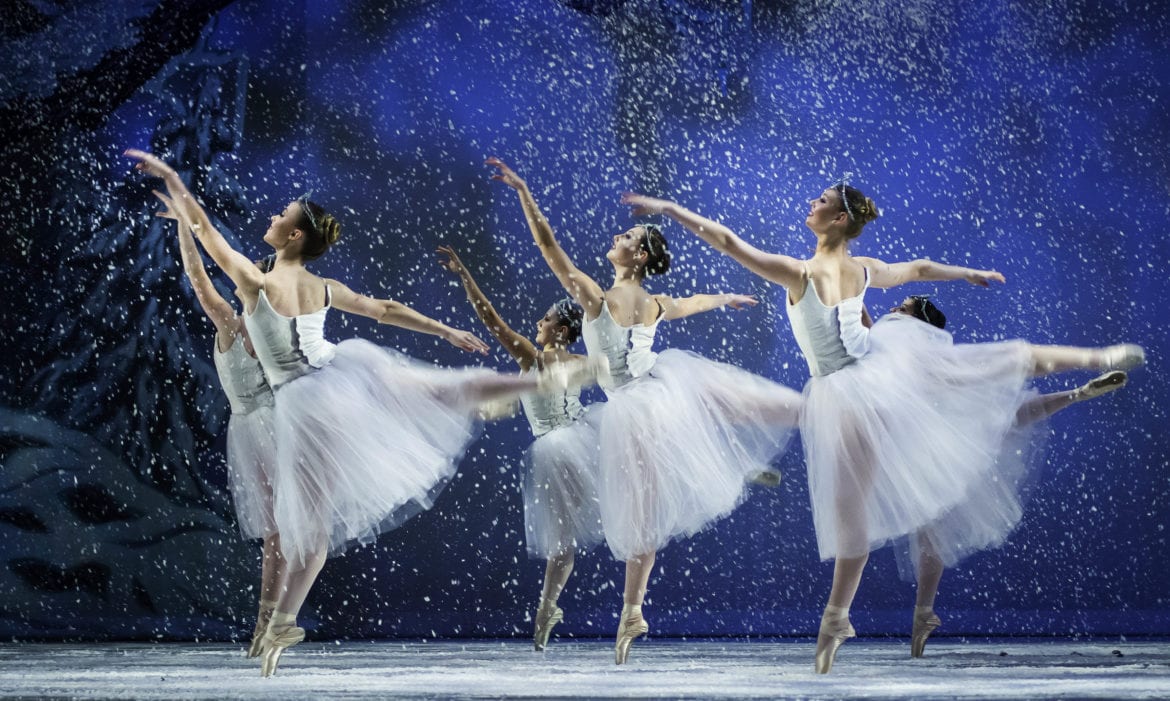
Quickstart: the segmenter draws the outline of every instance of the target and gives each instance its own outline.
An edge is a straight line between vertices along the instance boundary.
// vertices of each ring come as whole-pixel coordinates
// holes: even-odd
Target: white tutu
[[[948,567],[970,552],[999,545],[1019,521],[1022,510],[1019,495],[1028,462],[1029,426],[1017,426],[1017,412],[1031,393],[1028,385],[1031,358],[1025,342],[953,345],[949,334],[912,318],[889,314],[874,325],[870,333],[870,351],[858,361],[826,376],[814,377],[807,383],[800,425],[807,461],[810,496],[821,558],[857,557],[899,538],[928,532],[938,556]]]
[[[763,471],[784,449],[797,421],[801,397],[797,392],[739,369],[677,349],[660,352],[651,372],[609,393],[609,399],[597,413],[600,426],[600,510],[606,541],[619,561],[660,549],[673,538],[689,536],[732,511],[745,496],[745,480]]]
[[[600,543],[603,539],[598,492],[598,431],[587,416],[597,410],[591,410],[575,422],[555,429],[537,438],[524,454],[524,513],[527,549],[531,557],[545,559],[571,550],[584,551]]]
[[[227,458],[228,482],[241,534],[248,539],[267,537],[276,531],[273,509],[272,492],[272,472],[276,456],[273,429],[273,409],[269,406],[262,406],[244,414],[233,413],[229,420],[227,434]]]
[[[339,343],[331,364],[280,386],[275,393],[276,470],[274,476],[274,511],[284,556],[297,567],[306,556],[327,547],[332,554],[343,551],[350,542],[367,542],[431,505],[453,473],[478,424],[474,416],[477,409],[464,390],[469,379],[494,374],[484,369],[439,369],[359,339]]]

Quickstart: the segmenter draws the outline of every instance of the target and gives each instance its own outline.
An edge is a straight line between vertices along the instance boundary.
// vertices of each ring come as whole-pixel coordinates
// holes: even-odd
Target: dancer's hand
[[[443,336],[448,342],[464,351],[473,352],[477,352],[483,355],[487,355],[489,348],[486,344],[472,333],[455,329],[449,329],[447,333]]]
[[[440,254],[439,264],[455,274],[460,275],[464,274],[465,268],[454,249],[448,246],[439,246],[436,252]],[[446,255],[446,258],[441,257]]]
[[[171,198],[157,190],[151,190],[152,194],[162,203],[163,207],[162,211],[155,212],[155,216],[174,220],[182,224],[182,220]]]
[[[135,149],[127,149],[123,154],[139,162],[135,166],[136,169],[154,177],[165,178],[176,175],[176,171],[158,157],[146,152]]]
[[[515,189],[519,190],[526,187],[526,182],[501,160],[495,157],[490,157],[484,162],[488,165],[497,168],[499,172],[491,176],[493,180],[499,181]]]
[[[157,190],[152,190],[152,194],[159,199],[163,206],[163,211],[156,212],[155,216],[174,220],[181,226],[186,226],[190,227],[190,223],[185,212],[182,208],[176,207],[173,200],[168,196]]]
[[[639,216],[660,214],[669,206],[674,204],[667,200],[654,198],[634,193],[629,192],[622,194],[621,203],[632,207],[631,216]]]
[[[736,310],[740,310],[749,307],[758,305],[758,301],[755,297],[750,295],[730,294],[726,294],[724,304]]]
[[[983,287],[989,287],[991,282],[997,282],[1003,284],[1006,282],[1005,277],[997,271],[967,269],[964,279],[971,284]]]

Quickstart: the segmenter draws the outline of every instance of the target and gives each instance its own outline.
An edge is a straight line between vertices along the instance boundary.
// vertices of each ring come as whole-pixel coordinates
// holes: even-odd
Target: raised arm
[[[234,250],[218,230],[212,224],[206,213],[179,177],[176,171],[156,156],[136,149],[128,149],[124,154],[137,161],[136,169],[163,180],[176,209],[184,213],[191,229],[210,256],[241,290],[248,294],[254,294],[262,285],[263,275],[248,257]]]
[[[664,311],[663,318],[668,320],[682,318],[726,306],[739,310],[749,306],[754,306],[759,303],[753,296],[725,293],[712,295],[708,294],[698,294],[683,298],[675,298],[665,295],[655,295],[655,299],[663,306]]]
[[[720,252],[731,257],[747,269],[763,278],[789,288],[798,286],[803,282],[801,261],[791,256],[767,253],[747,243],[722,224],[701,216],[673,202],[630,193],[622,196],[622,202],[633,207],[632,213],[636,216],[651,214],[663,214],[675,220]]]
[[[597,318],[603,302],[603,291],[597,283],[577,268],[556,240],[550,225],[540,210],[525,181],[500,160],[494,157],[487,159],[486,163],[500,171],[491,177],[517,190],[527,222],[544,259],[564,288],[583,308],[588,318]]]
[[[329,286],[332,297],[332,306],[342,311],[367,317],[383,323],[422,333],[438,336],[462,350],[484,354],[488,352],[488,346],[481,340],[469,332],[458,330],[422,314],[401,303],[391,300],[382,300],[359,294],[336,280],[329,279],[324,282]]]
[[[198,301],[205,313],[216,327],[217,333],[224,340],[233,340],[238,330],[237,315],[232,305],[219,294],[206,271],[203,261],[189,227],[189,222],[183,212],[175,207],[172,200],[158,191],[152,193],[162,202],[164,209],[155,215],[175,220],[178,226],[178,236],[182,265]]]
[[[982,270],[942,264],[925,259],[895,263],[887,263],[878,259],[865,257],[853,257],[869,270],[871,286],[884,289],[915,281],[942,281],[965,280],[971,284],[983,287],[989,287],[991,282],[1005,283],[1005,278],[1001,273],[991,270]]]
[[[497,312],[485,294],[481,291],[473,277],[462,263],[454,249],[447,246],[439,246],[438,251],[441,257],[439,263],[445,268],[459,276],[468,297],[478,317],[509,354],[518,362],[522,369],[526,370],[534,364],[538,353],[536,347],[526,338],[510,328]]]

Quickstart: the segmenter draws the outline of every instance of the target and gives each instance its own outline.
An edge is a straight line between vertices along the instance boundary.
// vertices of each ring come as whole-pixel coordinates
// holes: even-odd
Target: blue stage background
[[[870,292],[870,310],[882,313],[910,293],[934,294],[957,341],[1026,340],[1093,345],[1129,340],[1146,346],[1149,364],[1120,392],[1054,416],[1045,467],[1020,528],[1002,548],[972,558],[945,576],[938,606],[948,634],[1059,635],[1167,634],[1170,630],[1168,551],[1167,337],[1159,316],[1170,255],[1163,233],[1170,215],[1167,12],[1160,3],[1012,2],[712,2],[696,0],[300,2],[176,0],[61,4],[28,0],[4,29],[0,97],[4,118],[3,371],[0,380],[0,635],[19,638],[240,638],[251,631],[260,555],[234,531],[221,450],[227,409],[209,363],[213,332],[181,276],[172,228],[153,218],[151,187],[120,154],[125,147],[154,148],[179,168],[242,250],[259,257],[268,216],[308,189],[343,222],[342,242],[312,268],[375,296],[391,297],[484,337],[457,283],[434,262],[436,245],[455,246],[507,321],[525,334],[561,291],[534,249],[514,192],[491,181],[483,159],[498,155],[521,172],[578,266],[606,283],[608,238],[631,222],[617,198],[627,189],[669,196],[722,221],[763,248],[805,257],[814,243],[803,223],[807,200],[847,170],[883,210],[853,251],[893,260],[920,257],[1001,270],[1009,284],[988,291],[959,283]],[[303,616],[317,638],[529,635],[544,564],[525,557],[518,462],[531,433],[519,417],[488,426],[435,508],[369,546],[329,562]],[[758,488],[732,518],[661,552],[646,607],[655,635],[812,635],[830,583],[831,565],[817,560],[799,443],[792,444],[777,489]],[[658,345],[690,349],[800,388],[808,376],[783,313],[783,294],[668,225],[675,265],[652,289],[672,294],[729,291],[756,294],[762,304],[744,312],[719,311],[664,327]],[[565,596],[563,634],[612,636],[620,603],[622,568],[604,549],[581,556]],[[853,610],[861,634],[908,634],[913,595],[888,552],[875,553]],[[334,340],[360,336],[442,365],[481,364],[512,371],[503,351],[481,360],[426,337],[334,313],[327,328]],[[1044,390],[1069,388],[1091,376],[1082,372],[1039,382]]]

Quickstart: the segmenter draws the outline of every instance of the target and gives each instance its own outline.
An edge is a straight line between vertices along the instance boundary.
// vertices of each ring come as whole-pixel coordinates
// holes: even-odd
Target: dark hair
[[[940,329],[944,329],[946,324],[946,317],[928,297],[924,295],[914,295],[909,297],[914,303],[913,312],[915,317]]]
[[[572,345],[581,335],[584,312],[582,307],[571,298],[567,297],[557,301],[552,307],[558,317],[559,324],[567,327],[568,331],[566,345]]]
[[[855,238],[860,235],[863,227],[881,215],[873,200],[867,197],[859,190],[843,183],[838,183],[831,188],[838,193],[842,201],[842,208],[848,215],[849,225],[847,229],[847,238]]]
[[[299,206],[299,215],[296,220],[297,227],[305,233],[305,242],[302,247],[301,252],[302,257],[307,260],[314,260],[320,257],[340,238],[340,225],[334,217],[326,212],[323,207],[314,202],[310,201],[307,195],[297,199]]]
[[[654,224],[642,224],[645,234],[641,242],[642,249],[646,251],[648,256],[644,271],[646,275],[657,275],[666,273],[670,268],[671,256],[667,242],[660,228]]]

